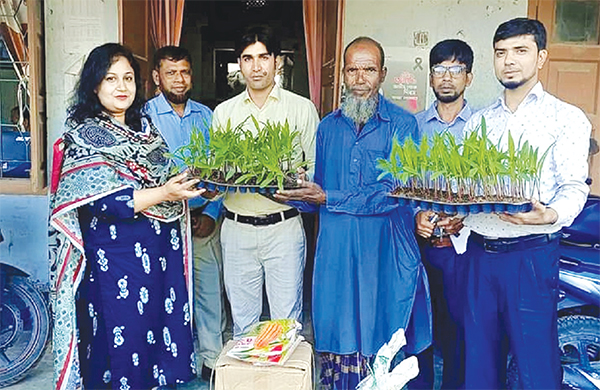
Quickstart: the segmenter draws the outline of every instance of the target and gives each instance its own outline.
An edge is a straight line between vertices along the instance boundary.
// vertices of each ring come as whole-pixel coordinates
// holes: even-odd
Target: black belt
[[[271,214],[263,216],[247,216],[236,214],[226,209],[225,210],[225,217],[240,223],[248,224],[256,226],[262,226],[274,224],[293,217],[299,215],[299,210],[292,208],[285,211]]]
[[[471,232],[470,237],[474,242],[483,247],[486,252],[497,253],[501,253],[513,251],[538,248],[545,245],[560,237],[561,235],[560,231],[549,234],[535,234],[521,237],[503,238],[487,238],[474,232]]]

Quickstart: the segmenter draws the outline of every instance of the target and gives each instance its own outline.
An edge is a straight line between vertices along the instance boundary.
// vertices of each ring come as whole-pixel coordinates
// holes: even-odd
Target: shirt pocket
[[[366,150],[365,156],[363,161],[362,178],[362,185],[369,185],[374,184],[378,182],[377,177],[383,172],[377,167],[379,159],[385,159],[386,155],[383,151],[379,150]]]

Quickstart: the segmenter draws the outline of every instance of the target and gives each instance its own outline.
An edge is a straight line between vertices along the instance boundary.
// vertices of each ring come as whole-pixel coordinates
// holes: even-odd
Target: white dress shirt
[[[552,233],[570,225],[583,208],[590,189],[585,182],[588,176],[588,155],[591,124],[582,110],[560,100],[543,90],[542,84],[538,82],[513,113],[506,105],[503,94],[495,103],[472,116],[464,128],[466,132],[473,131],[481,123],[481,116],[485,117],[488,138],[506,150],[509,130],[515,143],[528,141],[534,147],[538,147],[538,157],[550,148],[543,165],[541,174],[540,193],[532,196],[557,212],[558,220],[552,225],[517,225],[500,220],[496,214],[471,214],[464,221],[465,226],[482,235],[492,237],[517,237],[531,234]]]

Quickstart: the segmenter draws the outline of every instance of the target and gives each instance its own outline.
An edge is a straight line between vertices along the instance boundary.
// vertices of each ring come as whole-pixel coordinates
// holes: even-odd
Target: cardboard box
[[[313,368],[313,356],[312,347],[306,340],[300,343],[284,365],[260,366],[234,359],[226,355],[227,351],[234,345],[235,341],[229,341],[218,358],[215,368],[215,390],[312,390]]]

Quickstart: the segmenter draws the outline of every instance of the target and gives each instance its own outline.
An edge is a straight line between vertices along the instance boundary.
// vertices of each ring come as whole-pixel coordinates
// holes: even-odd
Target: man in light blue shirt
[[[427,110],[421,111],[415,115],[419,126],[419,135],[431,137],[436,134],[448,131],[455,135],[458,141],[462,140],[463,130],[465,124],[472,114],[472,110],[464,96],[465,89],[470,86],[473,78],[472,70],[473,56],[472,50],[465,42],[455,39],[449,39],[437,43],[430,52],[430,64],[431,68],[430,79],[430,85],[434,92],[436,99]]]
[[[223,346],[222,337],[225,325],[222,266],[219,219],[222,201],[208,201],[201,197],[189,201],[192,212],[194,271],[194,312],[198,341],[198,366],[201,370],[201,375],[204,380],[210,380],[216,360]],[[192,84],[191,56],[186,49],[173,46],[165,46],[155,53],[154,60],[153,81],[160,90],[160,94],[147,102],[146,111],[164,138],[171,153],[190,142],[190,136],[196,129],[203,132],[205,139],[209,139],[209,129],[213,115],[209,108],[190,99]]]
[[[420,376],[415,380],[418,388],[432,389],[434,383],[433,360],[433,350],[434,346],[440,350],[443,361],[442,389],[455,389],[462,388],[464,384],[464,341],[460,311],[463,303],[457,289],[462,272],[460,263],[448,235],[459,230],[462,226],[460,218],[452,218],[429,211],[419,211],[416,217],[416,226],[417,234],[425,239],[420,241],[423,256],[422,258],[429,277],[433,319],[433,346],[424,352],[419,355]],[[464,97],[465,89],[471,84],[472,78],[473,52],[469,45],[458,39],[449,39],[437,43],[430,52],[430,83],[437,100],[426,110],[416,114],[420,138],[426,136],[431,139],[435,133],[450,132],[456,137],[457,143],[463,140],[463,128],[473,112]],[[444,229],[444,235],[432,235],[435,225],[432,218],[441,218],[437,226]]]

